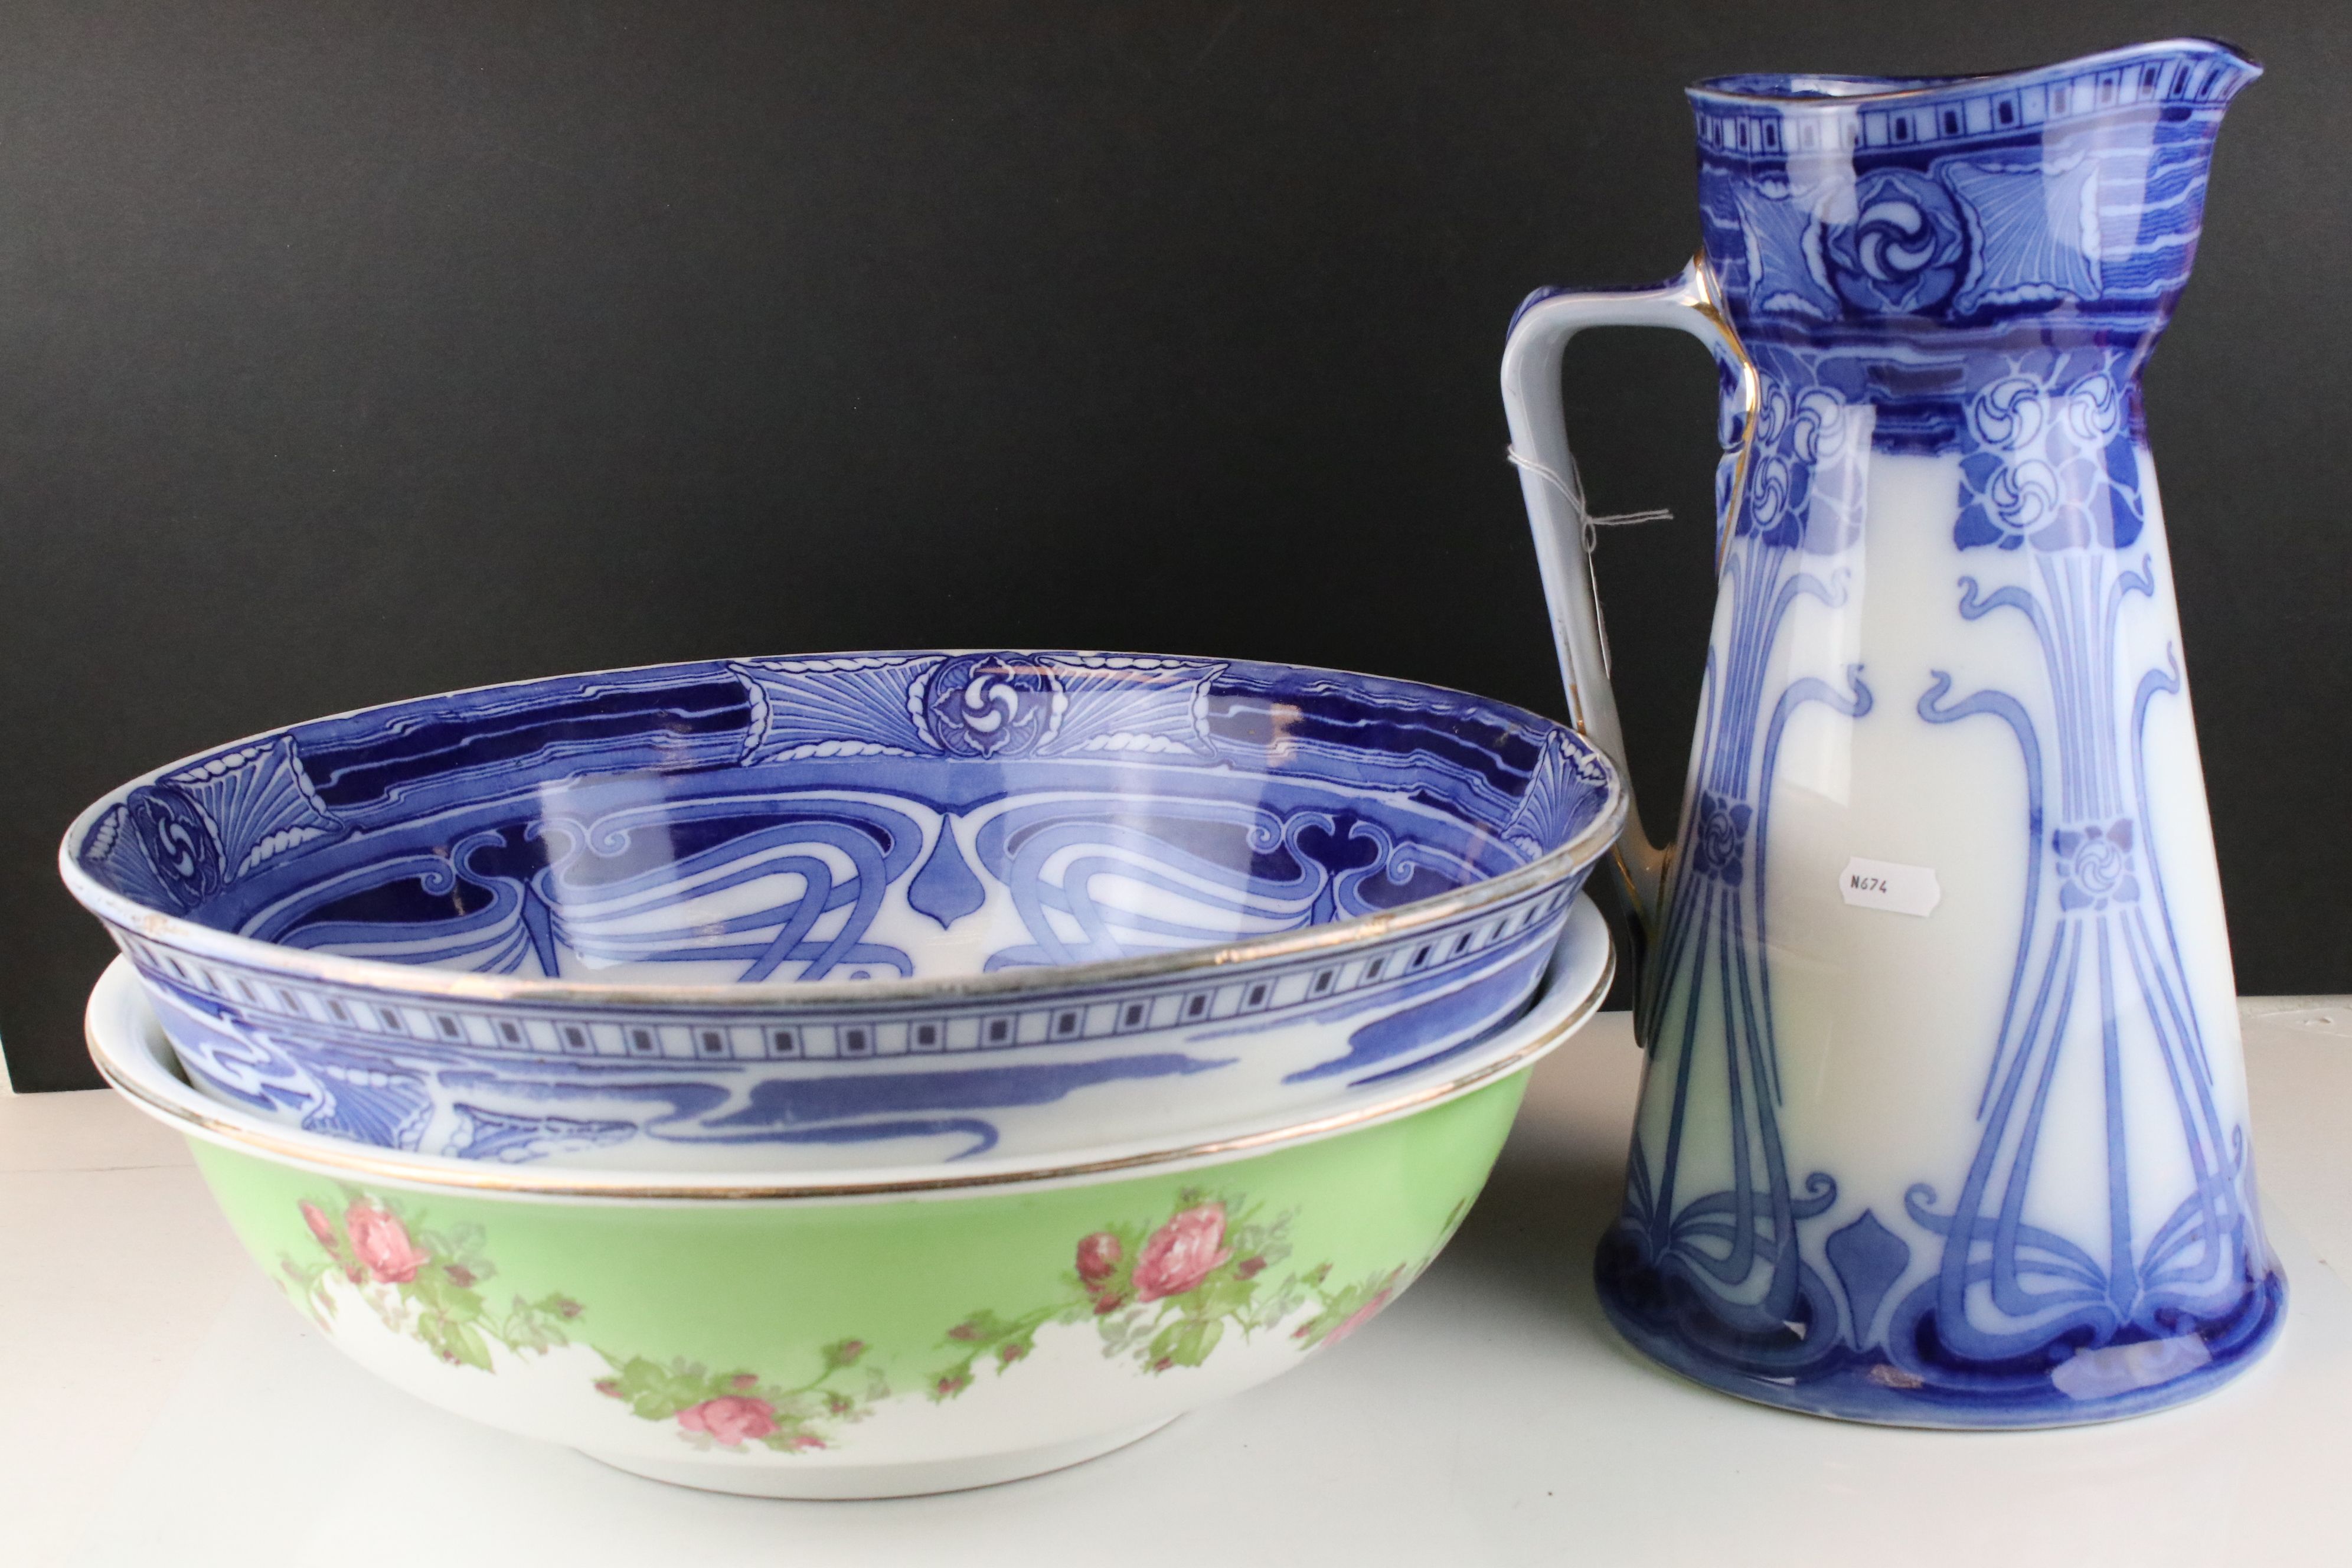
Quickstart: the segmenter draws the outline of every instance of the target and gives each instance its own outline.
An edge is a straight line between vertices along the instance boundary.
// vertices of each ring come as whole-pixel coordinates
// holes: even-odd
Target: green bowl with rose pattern
[[[1471,1058],[1439,1093],[1426,1087],[1355,1124],[1105,1169],[1071,1169],[982,1183],[907,1180],[881,1191],[741,1188],[709,1173],[626,1190],[614,1173],[496,1169],[457,1160],[400,1159],[248,1117],[187,1087],[129,968],[118,961],[94,992],[89,1016],[92,1054],[118,1089],[188,1136],[203,1175],[244,1246],[330,1342],[373,1373],[440,1407],[662,1480],[730,1492],[797,1498],[908,1496],[1053,1470],[1125,1445],[1192,1408],[1244,1390],[1348,1338],[1418,1276],[1453,1233],[1486,1179],[1524,1091],[1527,1067],[1583,1022],[1607,988],[1605,962],[1552,980],[1533,1014]]]

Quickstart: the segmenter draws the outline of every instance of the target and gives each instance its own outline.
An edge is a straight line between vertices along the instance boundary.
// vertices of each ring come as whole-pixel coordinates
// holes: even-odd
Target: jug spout
[[[2262,68],[2239,50],[2215,40],[2181,37],[2020,71],[1948,78],[1867,78],[1795,74],[1729,75],[1693,86],[1707,253],[1743,339],[1850,342],[1858,333],[1934,341],[1954,331],[1981,339],[2027,333],[2046,343],[2099,339],[2129,354],[2144,354],[2162,328],[2191,266],[2213,136],[2228,103]]]

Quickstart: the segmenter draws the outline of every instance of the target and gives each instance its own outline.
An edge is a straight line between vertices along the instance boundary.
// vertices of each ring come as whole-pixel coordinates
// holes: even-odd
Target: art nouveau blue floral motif
[[[927,676],[914,717],[942,752],[963,756],[1030,755],[1051,739],[1067,710],[1068,700],[1050,666],[1041,661],[1016,660],[1003,655],[965,655],[944,659]]]
[[[1733,77],[1695,88],[1706,262],[1755,379],[1740,449],[1724,498],[1722,580],[1687,808],[1641,988],[1638,1022],[1650,1056],[1621,1217],[1601,1245],[1596,1275],[1610,1317],[1639,1348],[1695,1377],[1755,1399],[1861,1419],[1937,1426],[2043,1426],[2135,1413],[2196,1396],[2251,1361],[2276,1333],[2285,1289],[2260,1230],[2234,1041],[2215,1038],[2212,965],[2199,963],[2189,931],[2218,926],[2218,890],[2193,882],[2202,925],[2181,918],[2183,868],[2149,784],[2158,710],[2179,734],[2187,716],[2139,410],[2137,375],[2189,273],[2214,136],[2226,103],[2259,69],[2222,45],[2187,39],[2006,76],[1899,81],[1808,77]],[[1870,1187],[1790,1120],[1775,988],[1791,982],[1770,931],[1772,819],[1791,717],[1810,705],[1863,726],[1920,724],[1941,737],[1985,737],[2023,779],[2014,962],[1979,989],[2004,997],[1957,1158],[1923,1135],[1915,1175]],[[1857,542],[1931,513],[1949,519],[1949,597],[1899,612],[1952,618],[1933,634],[1952,657],[1871,673],[1920,696],[1877,709],[1828,611],[1853,601],[1876,563],[1937,561],[1937,553]],[[1875,458],[1927,459],[1884,482],[1948,484],[1951,508],[1869,500]]]
[[[105,815],[82,850],[82,861],[106,879],[177,914],[198,907],[226,885],[288,850],[339,837],[345,826],[322,803],[301,767],[289,738],[282,736],[212,757],[142,787]]]
[[[1833,556],[1849,549],[1860,538],[1871,410],[1855,406],[1828,386],[1792,381],[1769,381],[1763,389],[1746,454],[1747,485],[1729,518],[1735,538],[1755,537],[1767,550],[1800,550],[1815,556]]]
[[[2059,901],[2063,911],[2090,908],[2104,910],[2111,900],[2120,904],[2137,900],[2138,885],[2131,871],[2132,823],[2127,817],[2105,825],[2092,823],[2080,829],[2057,829],[2053,835],[2053,847],[2058,856]]]
[[[2137,436],[2126,416],[2126,396],[2105,367],[2066,379],[2079,356],[2039,352],[2011,356],[2012,372],[1994,379],[1969,400],[1960,438],[1963,501],[1953,539],[1963,549],[1988,543],[2009,549],[2060,550],[2095,543],[2120,549],[2135,543],[2146,523],[2139,495]]]
[[[1209,689],[1225,667],[1213,663],[1128,656],[982,653],[762,660],[731,665],[751,690],[752,715],[744,758],[747,763],[862,753],[1005,760],[1123,752],[1172,759],[1214,760],[1217,752],[1204,728]]]
[[[1354,752],[1342,729],[1318,739],[1315,707],[1292,704],[1302,730],[1282,742],[1293,765],[1278,784],[1250,777],[1245,746],[1217,738],[1209,708],[1224,663],[1125,656],[992,652],[741,661],[728,665],[747,710],[732,767],[574,774],[481,797],[463,823],[424,805],[439,779],[397,787],[398,822],[370,822],[357,837],[323,804],[290,735],[215,757],[135,791],[100,823],[79,858],[102,880],[177,913],[218,910],[246,934],[297,947],[493,973],[575,975],[662,964],[682,978],[746,982],[917,975],[924,931],[968,926],[987,970],[1136,955],[1371,914],[1534,858],[1589,817],[1600,763],[1551,744],[1532,756],[1538,774],[1491,837],[1321,769]],[[1029,765],[1026,775],[859,769],[876,757]],[[333,844],[290,871],[276,857]],[[395,731],[398,747],[431,729],[411,721]]]
[[[1826,269],[1840,297],[1852,307],[1869,312],[1916,313],[1937,307],[1952,297],[1962,279],[1968,247],[1959,208],[1945,184],[1903,167],[1877,169],[1854,182],[1851,217],[1837,210],[1824,214],[1820,246]]]
[[[1543,853],[1543,846],[1563,841],[1575,824],[1588,819],[1589,803],[1594,792],[1608,787],[1604,764],[1590,749],[1571,748],[1561,736],[1549,739],[1539,755],[1522,798],[1500,833],[1503,841],[1529,860]]]
[[[662,1144],[876,1143],[929,1159],[971,1156],[1073,1126],[1057,1102],[1197,1074],[1258,1084],[1268,1105],[1330,1083],[1346,1090],[1444,1059],[1523,1009],[1554,949],[1619,788],[1597,752],[1554,723],[1458,692],[1289,667],[1076,651],[877,654],[678,665],[491,688],[318,721],[165,772],[94,809],[68,851],[78,870],[138,906],[267,944],[236,958],[118,919],[114,934],[141,970],[190,1075],[212,1093],[316,1131],[390,1147],[507,1163],[604,1151],[657,1165]],[[979,984],[1006,972],[1153,956],[1384,914],[1520,869],[1580,842],[1589,853],[1521,887],[1397,922],[1362,950],[1322,948],[1011,988]],[[523,986],[469,990],[323,976],[313,952],[488,975],[644,985],[643,1001],[553,1001]],[[773,996],[666,1002],[661,986],[913,979],[976,984],[782,1009]]]
[[[1942,1239],[1941,1266],[1896,1309],[1885,1342],[1890,1364],[1928,1390],[2126,1400],[2148,1388],[2200,1384],[2268,1339],[2284,1294],[2262,1236],[2243,1125],[2223,1112],[2179,937],[2154,859],[2148,859],[2149,899],[2142,900],[2134,822],[2149,812],[2144,726],[2152,700],[2181,691],[2169,648],[2164,668],[2120,670],[2116,618],[2126,600],[2156,592],[2154,558],[2119,561],[2115,542],[2137,537],[2142,514],[2135,460],[2130,469],[2104,467],[2041,511],[2026,580],[1989,593],[1963,577],[1958,609],[1970,622],[2004,612],[2027,622],[2043,658],[2044,689],[2021,695],[1990,689],[1950,702],[1951,678],[1938,671],[1917,712],[1932,724],[1995,717],[2012,731],[2027,777],[2029,858],[2018,955],[1979,1110],[1980,1138],[1951,1209],[1940,1208],[1937,1184],[1923,1181],[1906,1196],[1910,1217]],[[2037,1157],[2063,1060],[2096,1041],[2105,1129],[2107,1226],[2100,1237],[2069,1237],[2023,1220],[2035,1197]],[[2002,377],[1977,394],[1969,427],[2022,432],[2012,451],[2059,418],[2085,438],[2102,435],[2117,399],[2101,376],[2053,391]],[[2140,1169],[2178,1154],[2188,1182],[2168,1214],[2134,1213],[2148,1184]],[[2170,1102],[2168,1134],[2129,1133],[2128,1105],[2152,1079]],[[2074,1023],[2078,1010],[2096,1019],[2095,1036]],[[2042,829],[2053,811],[2068,826]]]
[[[1825,1285],[1798,1247],[1798,1224],[1826,1213],[1837,1196],[1835,1181],[1820,1171],[1793,1181],[1780,1123],[1779,1070],[1769,967],[1767,833],[1783,738],[1793,717],[1811,704],[1853,721],[1870,713],[1874,699],[1857,667],[1834,683],[1792,667],[1782,644],[1792,612],[1803,604],[1843,606],[1849,588],[1840,560],[1860,539],[1870,415],[1824,386],[1765,388],[1737,504],[1728,518],[1722,584],[1728,607],[1710,650],[1695,767],[1696,792],[1658,944],[1642,978],[1637,1022],[1654,1056],[1649,1074],[1668,1098],[1664,1128],[1636,1127],[1623,1216],[1602,1246],[1601,1278],[1645,1314],[1664,1314],[1704,1344],[1726,1338],[1754,1346],[1760,1364],[1801,1358],[1809,1346],[1789,1337],[1788,1323],[1835,1316]],[[1694,1130],[1694,1112],[1719,1086],[1726,1119],[1722,1137]]]
[[[1697,823],[1693,834],[1689,864],[1692,876],[1710,878],[1734,887],[1743,881],[1748,830],[1755,811],[1746,804],[1730,805],[1710,792],[1700,796]]]

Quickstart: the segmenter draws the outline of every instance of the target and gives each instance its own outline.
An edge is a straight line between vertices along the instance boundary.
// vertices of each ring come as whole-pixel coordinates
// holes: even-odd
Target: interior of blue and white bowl
[[[1244,661],[1055,652],[904,652],[689,663],[512,684],[401,703],[296,726],[159,771],[85,812],[65,845],[68,880],[104,917],[268,943],[278,950],[501,976],[643,986],[941,980],[1220,947],[1422,907],[1564,856],[1588,861],[1604,847],[1623,808],[1613,771],[1570,731],[1521,710],[1442,689],[1379,678]]]

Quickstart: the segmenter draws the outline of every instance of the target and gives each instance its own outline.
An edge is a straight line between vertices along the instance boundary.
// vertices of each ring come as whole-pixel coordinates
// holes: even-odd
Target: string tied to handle
[[[1601,528],[1636,525],[1672,521],[1671,509],[1655,508],[1614,514],[1591,514],[1587,507],[1578,475],[1564,476],[1548,465],[1519,451],[1516,447],[1506,447],[1507,461],[1547,482],[1567,500],[1580,523],[1582,546],[1586,558],[1586,578],[1592,603],[1594,621],[1602,657],[1604,679],[1613,675],[1612,653],[1592,562]]]

